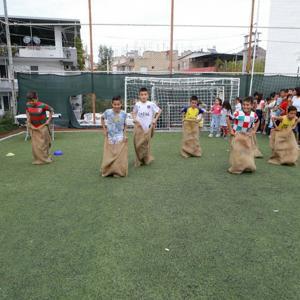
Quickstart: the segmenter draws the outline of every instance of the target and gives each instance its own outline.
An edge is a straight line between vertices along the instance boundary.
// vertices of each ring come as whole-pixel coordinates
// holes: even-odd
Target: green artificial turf
[[[181,135],[177,133],[157,133],[153,141],[153,153],[156,159],[152,166],[135,169],[133,165],[134,157],[132,139],[130,135],[129,178],[103,178],[99,176],[103,139],[101,133],[87,132],[83,133],[57,133],[53,148],[63,150],[64,155],[55,159],[54,164],[43,166],[31,166],[31,144],[23,141],[24,135],[0,142],[0,195],[1,199],[0,216],[0,299],[203,299],[300,299],[300,202],[299,191],[300,167],[269,166],[267,159],[270,153],[267,136],[258,138],[260,147],[266,158],[257,161],[257,170],[256,174],[231,175],[226,172],[228,165],[228,142],[221,139],[209,139],[205,135],[201,140],[204,154],[202,158],[182,159],[179,154]],[[13,152],[15,157],[6,157],[7,152]]]

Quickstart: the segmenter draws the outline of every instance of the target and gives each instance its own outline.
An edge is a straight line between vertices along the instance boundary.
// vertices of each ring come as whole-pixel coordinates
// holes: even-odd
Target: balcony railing
[[[7,78],[0,78],[0,91],[3,92],[11,92],[12,90],[12,82]],[[18,83],[16,79],[15,81],[15,88],[17,91],[18,87]]]
[[[52,46],[12,46],[12,51],[13,57],[28,58],[55,58],[64,60],[75,61],[77,60],[77,52],[76,48],[71,48],[61,47],[63,48]],[[5,45],[0,45],[0,57],[6,56],[8,55],[7,46]]]

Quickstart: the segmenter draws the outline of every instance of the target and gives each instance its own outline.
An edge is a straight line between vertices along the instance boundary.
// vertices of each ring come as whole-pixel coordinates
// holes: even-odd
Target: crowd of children
[[[246,171],[252,171],[256,169],[254,158],[263,156],[254,152],[259,152],[256,137],[257,132],[270,135],[270,144],[272,151],[272,156],[268,162],[275,164],[295,164],[298,158],[298,150],[296,140],[300,141],[300,88],[282,90],[278,93],[274,92],[265,101],[261,93],[256,92],[253,97],[242,99],[236,97],[233,110],[229,101],[223,101],[218,97],[208,112],[196,95],[191,97],[189,106],[183,108],[181,112],[183,119],[183,136],[181,152],[183,157],[200,157],[202,153],[199,141],[199,133],[203,125],[203,114],[211,114],[211,123],[209,137],[231,137],[230,165],[229,172],[239,174]],[[126,122],[127,114],[122,109],[121,97],[113,97],[112,102],[112,108],[105,111],[101,120],[105,137],[101,172],[102,176],[128,176],[128,147]],[[139,92],[139,99],[135,104],[131,114],[134,121],[134,128],[133,137],[136,156],[135,166],[148,165],[153,161],[150,146],[156,125],[162,111],[156,104],[148,100],[149,94],[147,88],[141,88]],[[50,138],[48,125],[51,120],[52,108],[39,101],[36,93],[31,91],[28,95],[27,111],[28,125],[32,133],[32,144],[34,163],[48,163],[52,161],[49,156]],[[46,120],[46,110],[50,111],[50,119]]]

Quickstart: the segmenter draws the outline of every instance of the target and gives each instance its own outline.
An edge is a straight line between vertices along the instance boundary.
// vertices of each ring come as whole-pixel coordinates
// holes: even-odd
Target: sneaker
[[[220,134],[216,134],[216,138],[220,138]]]
[[[209,136],[207,137],[212,138],[213,136],[213,134],[209,134]]]

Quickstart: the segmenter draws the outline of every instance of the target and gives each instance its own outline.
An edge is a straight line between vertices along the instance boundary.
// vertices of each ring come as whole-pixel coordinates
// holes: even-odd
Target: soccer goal
[[[183,107],[189,104],[189,100],[192,95],[196,95],[201,102],[204,108],[209,109],[213,103],[216,97],[233,102],[234,99],[239,96],[240,80],[239,78],[223,78],[203,77],[181,78],[169,78],[147,77],[125,77],[125,108],[127,112],[130,112],[138,98],[138,92],[141,87],[145,87],[149,90],[150,100],[157,103],[163,110],[161,117],[158,123],[158,129],[175,130],[181,128],[182,123],[181,110]],[[205,113],[204,128],[208,128],[210,123],[210,115]]]

